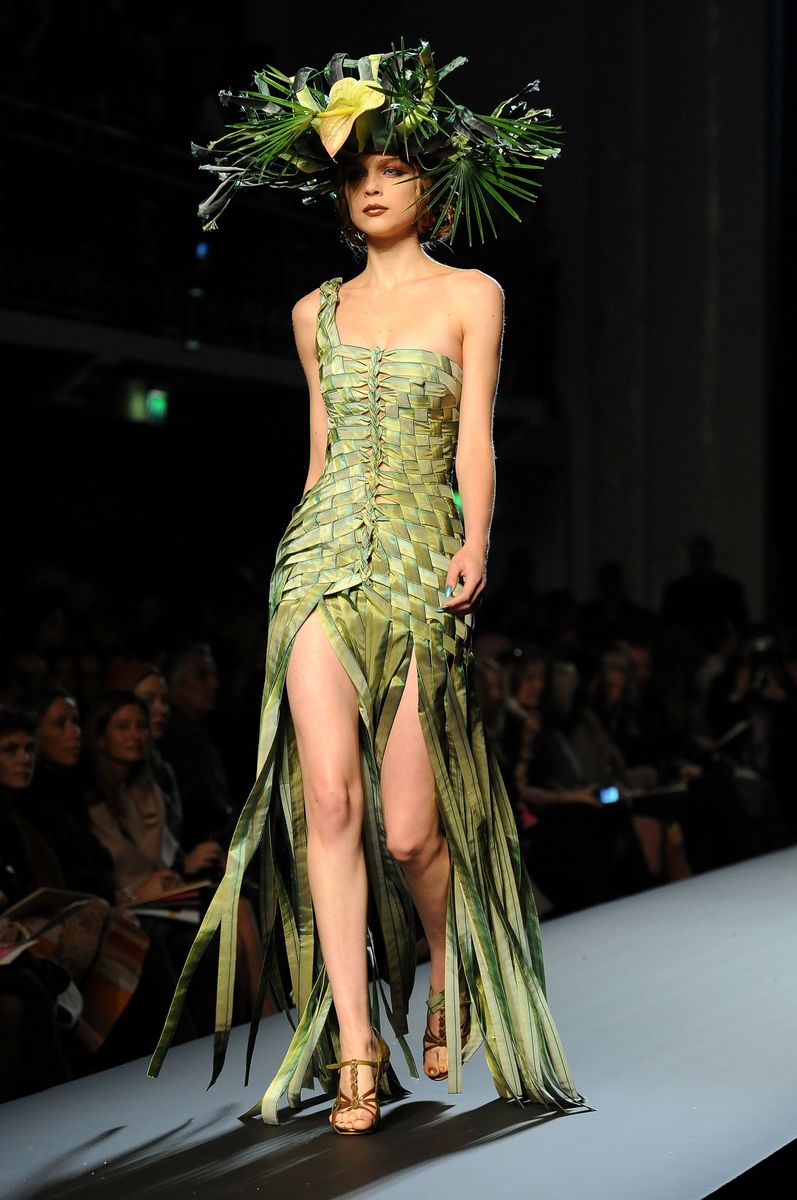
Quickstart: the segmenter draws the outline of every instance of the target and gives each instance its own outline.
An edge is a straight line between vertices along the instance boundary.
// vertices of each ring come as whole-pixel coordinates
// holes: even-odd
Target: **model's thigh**
[[[358,737],[358,709],[355,689],[328,640],[315,610],[301,626],[295,637],[287,672],[286,687],[301,769],[306,800],[338,797],[343,790],[358,798],[362,792]],[[308,806],[308,819],[312,815]]]
[[[426,844],[428,838],[439,831],[439,821],[434,777],[419,719],[417,668],[413,650],[404,688],[384,752],[381,773],[382,806],[388,845],[393,852],[410,851],[416,846]]]

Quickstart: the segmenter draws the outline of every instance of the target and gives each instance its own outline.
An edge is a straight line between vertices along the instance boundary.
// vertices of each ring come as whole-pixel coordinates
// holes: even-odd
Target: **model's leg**
[[[381,771],[382,804],[388,848],[401,867],[424,929],[430,952],[430,993],[443,989],[445,980],[446,917],[450,867],[448,846],[440,826],[433,772],[419,722],[417,670],[413,651],[404,688],[384,753]],[[447,1051],[442,1048],[430,1052],[427,1061],[427,1073],[434,1075],[448,1070]]]
[[[308,870],[317,930],[330,983],[340,1031],[341,1059],[358,1058],[374,1060],[376,1050],[368,1009],[366,937],[367,877],[362,843],[363,797],[358,738],[358,711],[355,689],[328,641],[316,612],[312,613],[296,635],[287,672],[286,684],[302,775],[307,825]],[[336,1125],[361,1130],[374,1122],[367,1108],[357,1108],[339,1116]],[[373,1072],[360,1067],[359,1094],[373,1086]]]

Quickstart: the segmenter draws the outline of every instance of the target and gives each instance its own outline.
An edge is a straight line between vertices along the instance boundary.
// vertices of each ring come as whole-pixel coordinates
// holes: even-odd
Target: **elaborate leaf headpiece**
[[[206,148],[193,145],[194,152],[212,160],[200,167],[217,175],[220,184],[198,209],[206,229],[215,228],[217,219],[239,187],[265,185],[298,189],[307,201],[336,190],[338,170],[337,156],[348,153],[384,152],[418,160],[422,174],[430,179],[426,203],[440,213],[434,233],[449,220],[451,238],[462,218],[470,241],[475,229],[483,242],[485,226],[495,233],[490,200],[520,220],[512,200],[533,201],[538,185],[532,173],[541,169],[546,159],[559,155],[558,126],[550,123],[551,111],[530,106],[539,81],[528,84],[519,94],[499,104],[490,115],[478,115],[452,101],[438,85],[451,71],[468,61],[461,57],[436,70],[429,45],[424,42],[417,49],[392,48],[390,52],[353,59],[336,53],[323,70],[303,68],[290,78],[272,66],[254,74],[255,91],[220,93],[221,102],[241,105],[242,119],[228,126],[229,131]]]

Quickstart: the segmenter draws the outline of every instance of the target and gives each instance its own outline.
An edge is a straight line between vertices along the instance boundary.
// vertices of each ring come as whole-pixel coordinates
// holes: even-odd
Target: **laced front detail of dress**
[[[328,418],[328,440],[323,473],[295,508],[278,557],[272,585],[271,604],[291,591],[308,586],[308,566],[329,592],[371,582],[375,556],[391,558],[403,565],[407,580],[406,611],[410,600],[425,605],[424,620],[431,619],[440,599],[449,560],[462,543],[463,531],[452,490],[461,388],[461,368],[445,356],[423,349],[366,348],[341,342],[334,317],[339,279],[322,285],[317,344],[321,388]]]
[[[365,499],[363,511],[365,530],[361,545],[360,561],[363,579],[370,578],[372,557],[376,534],[377,510],[377,499],[380,494],[384,449],[383,406],[380,381],[383,350],[376,346],[369,354],[366,379],[368,432],[363,447],[363,459],[365,470]]]

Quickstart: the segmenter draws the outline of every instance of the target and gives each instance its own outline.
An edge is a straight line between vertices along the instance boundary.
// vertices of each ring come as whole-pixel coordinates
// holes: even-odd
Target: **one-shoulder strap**
[[[320,304],[317,317],[316,336],[316,348],[319,358],[324,351],[339,344],[340,339],[338,334],[335,316],[338,294],[342,281],[342,277],[337,277],[320,284]]]

